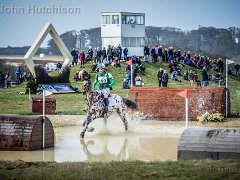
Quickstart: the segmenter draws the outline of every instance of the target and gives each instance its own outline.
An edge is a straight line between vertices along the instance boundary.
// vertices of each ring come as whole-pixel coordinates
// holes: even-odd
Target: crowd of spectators
[[[25,71],[24,73],[22,69],[19,65],[19,68],[18,66],[15,72],[15,77],[11,77],[13,76],[8,71],[5,75],[1,70],[0,73],[0,88],[7,88],[11,87],[11,86],[13,83],[17,85],[23,83],[21,82],[28,81],[30,78],[30,74],[27,74]]]
[[[177,83],[181,83],[183,81],[178,77],[182,75],[184,80],[188,80],[190,86],[208,86],[210,81],[216,83],[224,82],[223,74],[224,70],[224,63],[221,58],[215,59],[210,59],[208,56],[199,54],[193,54],[189,51],[185,51],[177,50],[172,47],[164,48],[161,46],[155,46],[151,48],[147,45],[144,48],[144,54],[143,61],[145,62],[160,63],[160,68],[163,63],[167,64],[169,69],[170,75],[168,75],[167,71],[162,69],[161,68],[157,74],[158,82],[159,86],[167,87],[170,78]],[[133,86],[142,86],[143,84],[141,76],[145,74],[145,68],[142,64],[140,58],[136,56],[129,57],[127,48],[121,49],[123,48],[119,45],[116,47],[109,45],[107,48],[103,47],[102,49],[98,47],[93,49],[90,45],[86,53],[86,54],[81,50],[79,54],[75,47],[71,53],[75,61],[72,65],[79,64],[81,68],[84,68],[84,64],[89,61],[92,61],[91,71],[96,72],[98,63],[102,63],[106,66],[111,65],[117,68],[121,67],[122,63],[120,62],[126,62],[131,59],[134,65],[133,73],[131,74],[131,70],[130,65],[126,65],[126,74],[123,79],[123,88],[130,88],[131,84],[131,76],[133,76]],[[236,63],[235,68],[235,74],[239,76],[240,65]],[[183,72],[181,67],[188,66],[190,70]],[[232,73],[231,68],[229,73]],[[211,72],[216,71],[216,74]],[[200,69],[201,73],[198,73]]]
[[[177,50],[172,47],[166,48],[161,47],[163,46],[155,46],[150,49],[147,45],[144,48],[144,60],[147,62],[151,61],[153,64],[158,62],[167,64],[171,75],[171,80],[181,82],[178,77],[183,75],[184,79],[190,81],[190,86],[208,86],[209,81],[216,83],[224,82],[223,78],[224,64],[223,60],[221,58],[215,59],[211,59],[207,56],[198,54],[191,54],[190,51],[185,51]],[[161,74],[159,70],[157,77],[159,82],[159,86],[163,86]],[[236,75],[239,75],[240,65],[236,63],[235,68],[234,66]],[[191,68],[191,70],[187,72],[181,72],[182,67],[187,66]],[[197,73],[201,69],[201,82]],[[209,70],[216,71],[216,73],[209,74]],[[231,68],[229,72],[231,74]]]
[[[120,67],[120,60],[128,60],[128,49],[126,48],[122,49],[120,45],[119,45],[116,47],[109,45],[107,49],[104,46],[102,49],[98,47],[97,47],[93,49],[90,45],[85,55],[83,50],[80,51],[80,54],[79,51],[75,48],[74,47],[72,51],[71,52],[72,58],[73,56],[72,66],[79,64],[81,68],[84,68],[84,64],[90,61],[93,63],[102,63],[106,66],[110,65],[111,64],[117,67]]]

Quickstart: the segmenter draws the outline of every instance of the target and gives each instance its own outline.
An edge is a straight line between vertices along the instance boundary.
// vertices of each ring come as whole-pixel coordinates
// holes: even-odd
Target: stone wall
[[[185,117],[185,99],[177,94],[187,88],[189,95],[189,115],[190,119],[196,120],[197,116],[201,116],[203,114],[207,111],[210,113],[220,113],[225,114],[226,95],[226,91],[224,87],[160,87],[162,88],[156,87],[132,87],[129,92],[129,98],[134,101],[135,94],[138,93],[138,97],[137,98],[139,111],[144,112],[144,114],[151,115],[157,118],[172,118],[181,119]],[[229,102],[228,108],[228,112],[230,112],[230,104]],[[228,102],[230,101],[230,95],[228,94],[229,99]]]

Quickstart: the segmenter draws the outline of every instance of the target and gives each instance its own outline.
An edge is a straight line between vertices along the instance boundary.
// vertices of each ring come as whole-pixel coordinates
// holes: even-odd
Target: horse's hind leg
[[[125,131],[129,130],[128,129],[128,122],[126,118],[126,111],[124,107],[122,108],[117,109],[117,112],[119,116],[123,122],[125,127]]]

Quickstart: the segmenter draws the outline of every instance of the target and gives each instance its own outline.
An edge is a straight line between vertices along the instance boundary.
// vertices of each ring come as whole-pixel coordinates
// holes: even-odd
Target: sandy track
[[[83,121],[86,117],[86,115],[47,115],[47,116],[50,120],[55,128],[58,127],[77,126],[81,125]],[[194,121],[190,121],[189,123],[189,127],[202,127],[221,128],[240,128],[240,118],[230,118],[222,122],[218,123],[214,122],[210,123],[211,122],[201,123]],[[185,127],[185,121],[168,121],[150,120],[142,120],[141,123],[148,125],[156,125],[161,126],[165,128],[180,128]],[[118,117],[113,115],[111,118],[118,118]],[[128,116],[128,120],[130,121],[130,119]]]

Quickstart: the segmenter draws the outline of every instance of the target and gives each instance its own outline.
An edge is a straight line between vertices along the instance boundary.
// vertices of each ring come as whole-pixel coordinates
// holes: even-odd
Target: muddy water
[[[55,128],[55,147],[37,151],[30,151],[26,152],[20,151],[0,151],[0,160],[13,160],[36,161],[54,161],[58,162],[73,161],[89,161],[87,162],[100,161],[105,162],[115,160],[143,160],[145,161],[158,160],[162,161],[167,160],[177,160],[177,147],[180,136],[184,129],[184,126],[177,127],[166,124],[165,125],[156,121],[133,121],[129,122],[129,130],[125,133],[123,123],[119,120],[109,119],[107,127],[103,126],[103,120],[99,119],[91,125],[96,129],[92,132],[87,132],[84,140],[79,137],[81,126]]]

